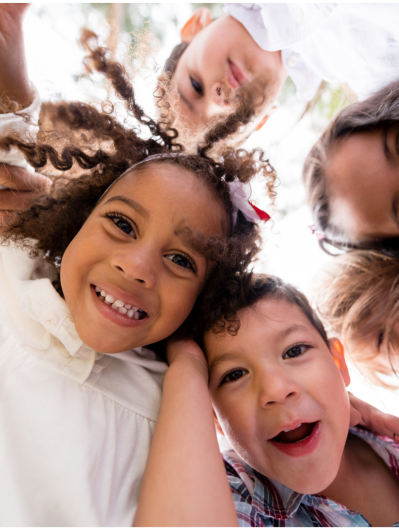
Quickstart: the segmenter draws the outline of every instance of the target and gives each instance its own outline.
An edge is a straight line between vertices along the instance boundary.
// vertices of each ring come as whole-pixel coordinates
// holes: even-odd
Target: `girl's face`
[[[153,343],[168,337],[182,324],[189,314],[209,273],[209,265],[204,257],[196,252],[175,234],[176,225],[183,220],[194,232],[200,232],[206,237],[226,234],[226,216],[220,203],[198,177],[180,166],[166,162],[144,164],[116,183],[102,199],[64,253],[61,266],[61,285],[79,336],[86,345],[99,352],[114,353]]]
[[[399,236],[399,155],[397,147],[397,138],[399,131],[399,126],[394,126],[389,129],[387,133],[381,130],[354,134],[338,143],[333,150],[326,170],[327,182],[331,199],[332,223],[341,228],[351,241],[366,240]]]

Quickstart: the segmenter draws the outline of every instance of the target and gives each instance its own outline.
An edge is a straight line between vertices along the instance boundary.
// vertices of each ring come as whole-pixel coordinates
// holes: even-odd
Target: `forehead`
[[[383,137],[380,131],[375,131],[354,134],[337,143],[333,149],[326,170],[327,186],[331,204],[331,220],[335,226],[340,227],[352,239],[376,235],[380,229],[384,236],[387,210],[389,206],[389,199],[394,181],[390,178],[390,174],[384,154]],[[345,220],[345,227],[342,226],[342,220]]]
[[[250,352],[258,345],[266,346],[268,344],[273,344],[286,332],[294,326],[302,327],[317,332],[314,328],[300,308],[287,300],[275,298],[261,299],[253,306],[237,312],[237,315],[240,321],[240,328],[236,336],[227,335],[220,337],[209,332],[205,335],[204,343],[209,362],[216,356],[228,350],[240,351],[241,353]]]
[[[155,162],[141,165],[135,168],[116,183],[103,198],[102,205],[113,197],[122,195],[137,202],[149,212],[149,219],[153,218],[169,220],[176,224],[183,218],[198,225],[201,230],[219,234],[222,230],[222,222],[225,217],[225,212],[221,202],[213,192],[199,176],[177,164],[168,162]]]

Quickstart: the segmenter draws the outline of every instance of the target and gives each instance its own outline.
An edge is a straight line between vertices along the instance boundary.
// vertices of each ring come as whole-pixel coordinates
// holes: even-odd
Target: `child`
[[[42,106],[45,123],[60,125],[55,136],[43,130],[38,140],[2,131],[0,146],[7,157],[9,147],[18,150],[34,168],[53,167],[61,173],[48,193],[2,226],[0,254],[0,523],[5,526],[132,525],[147,454],[158,414],[165,364],[146,345],[161,341],[174,332],[188,318],[198,297],[198,308],[206,307],[208,294],[228,272],[240,272],[258,252],[259,216],[240,192],[256,173],[262,173],[273,196],[274,172],[260,153],[225,152],[224,163],[217,163],[207,156],[208,150],[241,124],[236,114],[210,132],[197,154],[185,154],[176,140],[176,133],[145,116],[135,99],[133,89],[121,65],[110,60],[106,49],[97,46],[94,34],[86,33],[82,40],[89,53],[88,62],[106,75],[136,123],[133,129],[119,123],[108,108],[103,111],[79,102],[60,102]],[[21,122],[21,115],[2,114],[0,120]],[[149,128],[146,140],[137,135],[138,126]]]
[[[366,100],[349,106],[339,113],[310,151],[304,164],[303,177],[307,192],[307,199],[313,214],[315,229],[319,235],[321,248],[331,253],[331,247],[343,250],[360,249],[374,249],[390,256],[399,256],[399,221],[397,205],[397,186],[399,175],[399,156],[398,145],[399,123],[399,80],[385,87]]]
[[[170,366],[165,378],[163,400],[145,474],[135,524],[140,525],[238,525],[247,526],[389,526],[399,521],[399,448],[391,439],[375,435],[363,429],[349,427],[365,420],[351,414],[346,388],[350,381],[341,343],[336,339],[328,339],[321,323],[302,294],[275,277],[246,275],[235,279],[230,310],[221,321],[212,319],[207,324],[219,333],[206,332],[203,342],[207,361],[194,341],[171,345],[168,354]],[[212,425],[213,417],[219,432],[225,435],[234,449],[224,454],[227,477],[233,495],[234,505],[230,496]],[[387,436],[387,429],[376,428]]]
[[[399,64],[398,54],[399,38],[396,21],[399,14],[399,6],[392,4],[362,4],[361,9],[356,4],[319,4],[227,3],[225,8],[226,14],[213,22],[207,8],[200,8],[181,30],[182,43],[173,51],[166,67],[173,75],[175,85],[180,98],[180,110],[189,125],[207,124],[211,117],[227,110],[231,101],[231,96],[238,88],[261,73],[267,74],[266,89],[268,103],[255,125],[258,129],[265,123],[273,108],[273,103],[280,91],[287,74],[294,80],[299,96],[309,100],[313,98],[322,79],[331,82],[346,82],[362,99],[399,77]]]
[[[338,336],[356,364],[369,379],[377,385],[398,387],[397,375],[399,371],[398,354],[398,331],[399,309],[398,293],[399,289],[399,261],[375,251],[353,251],[336,258],[327,264],[317,276],[315,288],[314,303],[323,320],[334,335]]]

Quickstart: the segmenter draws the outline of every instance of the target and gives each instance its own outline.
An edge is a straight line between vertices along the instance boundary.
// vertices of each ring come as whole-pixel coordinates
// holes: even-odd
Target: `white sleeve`
[[[224,11],[240,22],[246,29],[259,47],[268,51],[278,51],[294,45],[306,39],[324,23],[336,7],[336,4],[328,3],[323,4],[279,3],[225,3]]]
[[[41,105],[41,101],[39,93],[35,86],[31,82],[32,91],[34,98],[30,106],[17,113],[0,114],[0,136],[12,135],[13,134],[23,135],[25,134],[36,135],[39,129],[37,124]],[[30,168],[21,152],[15,148],[10,149],[10,151],[0,150],[0,163],[6,163],[15,166],[25,168],[25,169]]]

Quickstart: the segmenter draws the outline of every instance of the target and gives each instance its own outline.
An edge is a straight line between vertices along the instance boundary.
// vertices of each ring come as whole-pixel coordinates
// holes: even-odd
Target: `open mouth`
[[[297,443],[306,439],[311,435],[315,427],[316,422],[312,423],[303,423],[298,426],[294,429],[280,432],[277,436],[272,439],[273,440],[280,443],[289,444]]]
[[[236,89],[238,88],[248,81],[247,79],[241,70],[236,64],[229,60],[228,61],[228,84],[229,84],[231,88]]]
[[[273,438],[268,440],[273,446],[281,452],[291,457],[298,458],[311,454],[317,447],[321,438],[321,421],[317,421],[312,423],[301,423],[293,429],[285,431],[281,431],[278,435]]]
[[[117,299],[113,296],[109,294],[104,290],[97,286],[94,286],[95,293],[100,300],[118,313],[130,319],[139,321],[145,319],[148,315],[145,311],[137,307],[131,305],[121,300]]]

